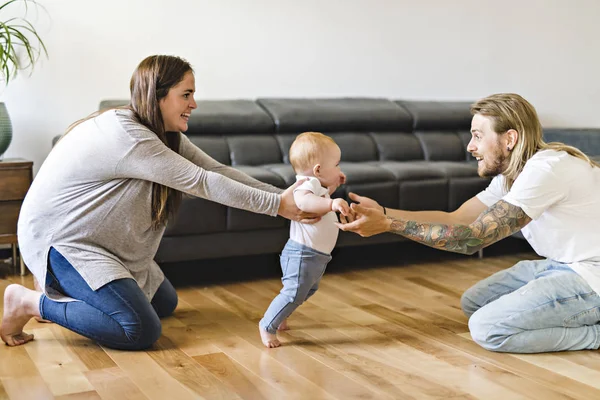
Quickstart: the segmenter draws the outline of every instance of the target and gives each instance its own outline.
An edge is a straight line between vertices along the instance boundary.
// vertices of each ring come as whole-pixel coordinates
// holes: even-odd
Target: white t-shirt
[[[521,230],[523,235],[539,255],[556,261],[566,263],[586,280],[593,290],[600,294],[600,231],[598,227],[600,220],[600,168],[593,168],[585,161],[572,156],[563,151],[545,150],[537,153],[529,159],[508,193],[504,190],[504,176],[500,175],[494,178],[487,189],[478,194],[477,198],[489,207],[501,199],[522,209],[533,220]]]
[[[338,221],[336,215],[333,211],[324,215],[319,222],[312,224],[305,224],[294,221],[291,221],[290,230],[290,238],[295,241],[325,254],[330,254],[336,243],[339,231],[339,229],[334,223]],[[308,178],[310,179],[294,190],[294,192],[300,190],[307,190],[320,197],[330,198],[328,189],[323,187],[317,178],[297,175],[296,180]]]

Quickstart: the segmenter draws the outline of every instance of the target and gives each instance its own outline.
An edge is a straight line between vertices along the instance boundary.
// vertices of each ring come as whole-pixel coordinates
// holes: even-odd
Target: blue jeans
[[[282,280],[283,286],[280,292],[271,303],[264,316],[259,323],[260,327],[270,333],[274,334],[281,323],[292,314],[294,310],[317,291],[319,282],[325,271],[327,265],[332,257],[327,254],[318,251],[289,239],[280,255],[280,262],[283,274]]]
[[[124,350],[141,350],[149,347],[161,336],[161,324],[159,318],[171,315],[175,309],[178,301],[176,291],[166,277],[150,303],[134,279],[130,278],[115,280],[94,291],[89,286],[67,260],[56,249],[50,248],[46,285],[78,301],[72,302],[56,302],[42,294],[40,301],[40,315],[44,318],[91,339],[107,347]]]
[[[592,290],[583,278],[565,264],[550,260],[522,261],[511,268],[497,273],[479,282],[464,293],[461,300],[461,305],[464,312],[469,318],[469,327],[473,340],[486,349],[501,352],[529,353],[589,349],[599,349],[600,342],[600,296]]]

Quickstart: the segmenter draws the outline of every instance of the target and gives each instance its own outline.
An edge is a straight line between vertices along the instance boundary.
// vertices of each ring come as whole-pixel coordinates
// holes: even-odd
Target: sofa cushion
[[[234,208],[227,208],[227,231],[237,231],[261,229],[270,229],[286,227],[286,220],[282,218],[275,218],[267,215],[254,213]],[[237,169],[254,178],[277,187],[283,188],[287,187],[284,180],[278,175],[264,168],[252,166],[236,166]]]
[[[165,232],[165,236],[180,236],[200,234],[215,232],[223,232],[227,230],[227,207],[217,203],[200,198],[184,195],[178,212],[174,218],[168,222]]]
[[[299,133],[306,131],[319,131],[327,134],[335,132],[365,132],[410,131],[412,127],[412,119],[409,113],[403,108],[387,99],[363,98],[310,99],[263,98],[256,100],[271,116],[276,126],[277,132]]]
[[[227,142],[226,137],[220,136],[199,135],[189,136],[189,140],[207,154],[219,162],[226,165],[231,165],[231,162],[229,150],[229,146]]]
[[[268,164],[262,165],[262,169],[263,168],[277,175],[284,180],[286,188],[291,185],[296,181],[295,175],[296,176],[295,172],[290,164],[277,163],[275,164]]]
[[[192,112],[191,116],[188,123],[189,128],[186,134],[187,136],[208,134],[217,135],[235,135],[246,134],[250,135],[272,133],[275,129],[274,123],[268,114],[259,106],[254,101],[248,100],[205,100],[203,101],[197,101],[198,108]]]
[[[412,128],[416,131],[441,130],[459,130],[470,129],[472,117],[470,113],[470,106],[473,102],[439,101],[417,101],[397,100],[396,103],[406,109],[411,115],[413,120],[413,124]]]
[[[341,160],[348,162],[374,161],[378,159],[378,152],[375,143],[371,137],[363,133],[333,133],[328,136],[331,136],[339,146],[341,151]]]
[[[477,162],[460,162],[438,161],[435,162],[423,162],[422,164],[428,168],[434,169],[443,173],[446,177],[450,178],[457,177],[478,177],[477,168]]]
[[[420,140],[425,156],[425,160],[432,161],[465,161],[465,149],[460,138],[456,133],[452,132],[424,131],[415,132],[415,136]]]
[[[376,144],[379,155],[379,161],[402,161],[423,160],[424,156],[420,141],[416,136],[411,133],[392,132],[382,133],[375,132],[370,134]]]
[[[248,165],[259,165],[273,163],[282,163],[282,156],[278,142],[273,135],[262,135],[256,134],[250,137],[241,135],[234,135],[228,136],[226,140],[229,147],[231,164],[235,166]]]
[[[405,210],[446,210],[448,205],[448,180],[443,172],[432,168],[426,163],[422,161],[408,162],[387,161],[383,162],[370,163],[388,171],[392,173],[397,184],[398,197],[397,206],[393,207]]]
[[[420,161],[405,162],[389,161],[381,161],[383,162],[368,163],[369,165],[378,167],[391,172],[395,181],[408,181],[434,179],[445,179],[446,175],[444,172],[431,167],[431,163]]]

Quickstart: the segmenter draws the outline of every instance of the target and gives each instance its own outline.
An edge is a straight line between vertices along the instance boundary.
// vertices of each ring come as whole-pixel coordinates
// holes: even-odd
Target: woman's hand
[[[347,231],[351,231],[356,233],[363,237],[367,237],[384,232],[389,231],[392,220],[384,215],[383,212],[375,208],[368,208],[359,204],[354,203],[350,206],[354,213],[353,220],[347,217],[346,219],[340,218],[343,223],[336,223],[340,230]],[[372,200],[372,202],[377,203]]]
[[[288,219],[302,223],[313,224],[317,222],[321,219],[320,215],[313,213],[308,213],[303,211],[298,208],[294,199],[294,191],[297,187],[306,182],[308,178],[296,182],[282,193],[280,205],[278,211],[278,215]]]

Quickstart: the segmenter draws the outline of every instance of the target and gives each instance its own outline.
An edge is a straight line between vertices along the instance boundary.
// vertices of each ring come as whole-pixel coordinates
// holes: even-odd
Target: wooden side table
[[[18,242],[17,231],[17,223],[19,214],[23,200],[30,186],[33,179],[33,162],[21,159],[5,159],[0,162],[0,244],[11,244],[13,253],[13,265],[16,271],[17,263],[17,246]],[[20,269],[21,275],[25,275],[25,267],[19,250],[18,258],[20,261]]]

